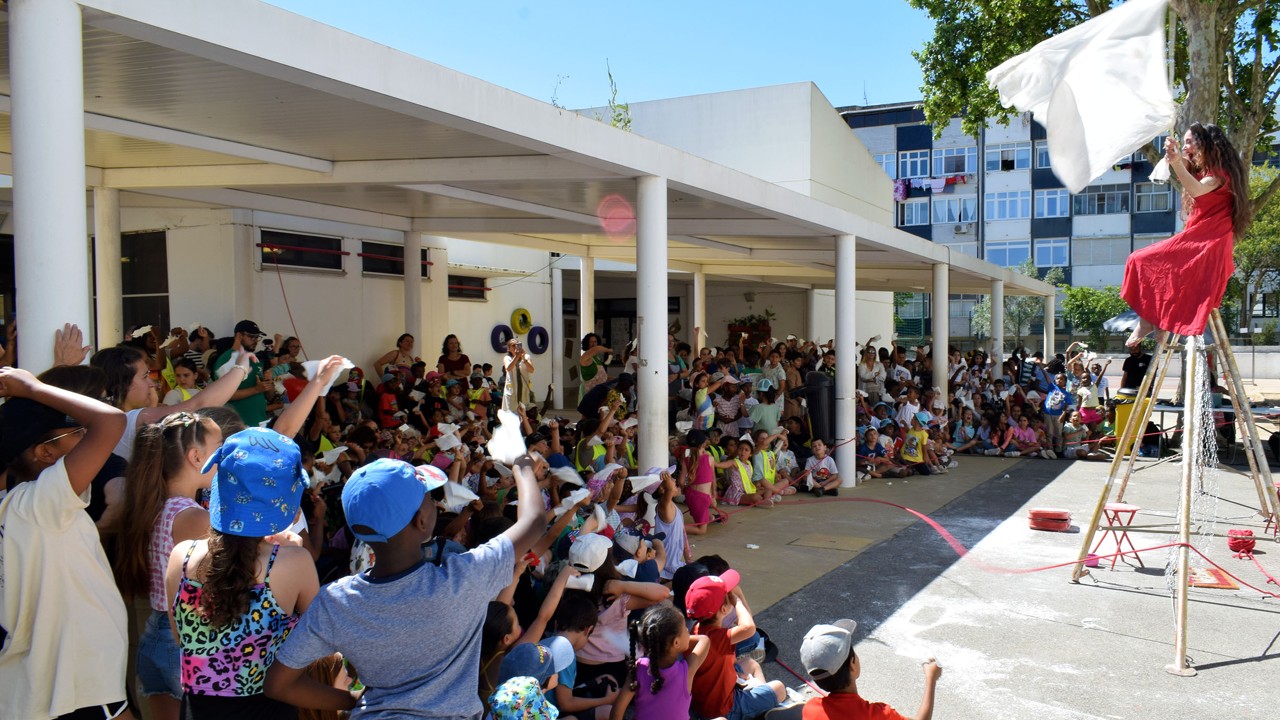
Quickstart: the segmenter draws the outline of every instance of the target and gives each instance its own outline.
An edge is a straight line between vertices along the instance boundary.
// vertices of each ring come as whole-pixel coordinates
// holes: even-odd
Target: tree
[[[1037,296],[1006,296],[1004,314],[1004,333],[1015,338],[1015,347],[1022,346],[1025,336],[1033,323],[1044,318],[1044,298]],[[991,336],[991,319],[990,296],[986,296],[974,306],[971,315],[971,333]],[[1039,277],[1038,269],[1029,257],[1023,264],[1012,269],[1030,277]],[[1064,280],[1064,274],[1061,268],[1055,267],[1048,271],[1042,280],[1056,286]],[[994,352],[1002,354],[1004,348],[995,348]]]
[[[1268,138],[1280,125],[1275,113],[1280,92],[1280,0],[1169,0],[1180,21],[1174,56],[1174,81],[1182,103],[1177,124],[1182,129],[1195,120],[1220,124],[1248,163],[1256,152],[1271,153]],[[986,83],[985,72],[1049,38],[1108,10],[1114,0],[907,0],[914,7],[925,10],[935,21],[934,37],[913,54],[922,66],[925,116],[939,134],[954,116],[961,116],[964,132],[976,135],[989,119],[1007,124],[1016,111],[1001,107],[996,91]],[[1280,177],[1275,177],[1252,198],[1255,215],[1280,193]],[[1158,151],[1150,145],[1144,151],[1154,160]]]
[[[1059,285],[1065,295],[1062,305],[1062,314],[1065,321],[1072,327],[1073,331],[1079,331],[1088,335],[1090,344],[1099,352],[1104,351],[1107,337],[1110,333],[1103,326],[1106,320],[1129,309],[1127,303],[1121,298],[1119,290],[1116,286],[1108,286],[1100,289],[1088,287],[1074,287],[1067,285]]]
[[[1236,240],[1233,253],[1236,269],[1234,278],[1239,282],[1241,307],[1246,309],[1245,322],[1251,322],[1256,293],[1261,283],[1280,274],[1280,203],[1274,202],[1265,206],[1259,211],[1245,235]],[[1257,196],[1280,175],[1280,171],[1274,168],[1254,167],[1250,176],[1251,196]]]

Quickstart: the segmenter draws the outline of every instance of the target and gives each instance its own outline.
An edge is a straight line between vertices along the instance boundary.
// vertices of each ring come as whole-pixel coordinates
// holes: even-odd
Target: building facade
[[[1054,174],[1044,127],[1026,113],[1014,117],[1008,125],[990,123],[976,136],[964,134],[956,117],[936,137],[917,101],[887,105],[839,108],[839,113],[894,183],[896,222],[900,229],[1000,266],[1016,268],[1031,258],[1041,278],[1053,268],[1061,268],[1066,283],[1077,286],[1102,287],[1121,284],[1128,253],[1171,235],[1179,226],[1179,195],[1170,185],[1150,182],[1151,164],[1141,152],[1122,159],[1078,194],[1070,194]],[[971,336],[972,309],[983,297],[956,295],[950,302],[952,336]],[[929,303],[919,298],[901,310],[903,319],[918,319],[922,336],[928,324]],[[1154,146],[1163,148],[1164,136],[1154,139]]]

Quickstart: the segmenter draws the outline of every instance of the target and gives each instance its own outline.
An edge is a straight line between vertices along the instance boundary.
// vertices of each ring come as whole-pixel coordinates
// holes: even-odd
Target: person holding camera
[[[526,352],[522,342],[513,337],[507,341],[507,353],[503,359],[503,363],[505,382],[502,396],[501,409],[510,412],[516,412],[518,407],[528,401],[534,367]]]

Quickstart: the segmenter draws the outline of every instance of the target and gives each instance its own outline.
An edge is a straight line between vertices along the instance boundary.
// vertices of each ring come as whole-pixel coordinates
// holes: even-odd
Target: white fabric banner
[[[1070,191],[1076,194],[1123,157],[1173,126],[1177,108],[1169,89],[1165,61],[1165,23],[1168,0],[1131,0],[1097,17],[1045,41],[988,72],[987,81],[998,91],[1003,104],[1032,114],[1046,127],[1053,171]]]

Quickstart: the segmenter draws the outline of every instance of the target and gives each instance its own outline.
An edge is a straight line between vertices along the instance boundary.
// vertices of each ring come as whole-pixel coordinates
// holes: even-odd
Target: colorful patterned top
[[[187,576],[187,564],[194,549],[194,543],[184,559],[182,576],[172,612],[179,633],[181,650],[181,680],[184,691],[192,694],[232,697],[263,694],[266,670],[272,664],[277,651],[298,621],[298,616],[285,614],[279,606],[270,587],[270,572],[280,546],[273,547],[264,582],[252,587],[248,613],[234,624],[221,628],[212,627],[199,609],[204,584]]]
[[[193,498],[177,496],[167,498],[154,526],[147,552],[150,569],[149,577],[150,583],[149,591],[151,608],[157,612],[167,612],[169,604],[165,591],[165,575],[170,555],[175,544],[172,535],[173,520],[183,511],[189,508],[202,508]]]

